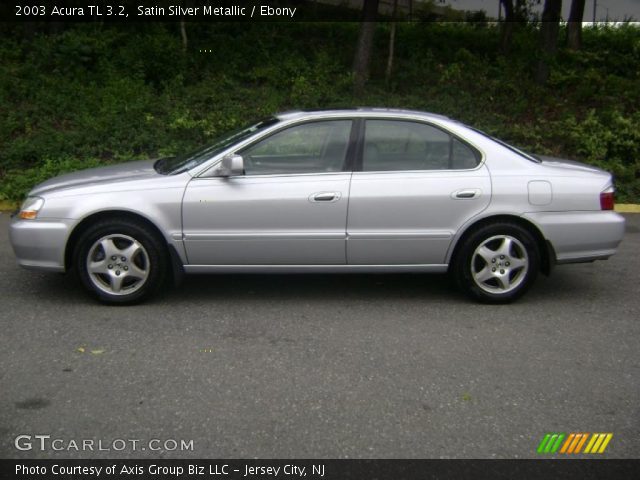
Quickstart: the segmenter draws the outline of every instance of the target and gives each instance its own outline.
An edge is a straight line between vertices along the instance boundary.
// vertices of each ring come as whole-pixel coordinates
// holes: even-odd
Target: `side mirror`
[[[230,155],[224,157],[221,162],[221,163],[216,172],[217,176],[225,177],[241,175],[245,174],[243,157],[239,155]]]

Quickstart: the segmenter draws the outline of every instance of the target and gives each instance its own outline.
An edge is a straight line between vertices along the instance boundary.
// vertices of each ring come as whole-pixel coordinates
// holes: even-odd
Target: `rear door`
[[[488,206],[491,194],[491,185],[488,171],[482,162],[481,153],[462,140],[439,128],[423,122],[392,119],[367,119],[365,123],[358,171],[353,173],[350,190],[347,229],[347,260],[349,264],[377,265],[416,264],[442,265],[454,235],[468,219],[478,214]]]

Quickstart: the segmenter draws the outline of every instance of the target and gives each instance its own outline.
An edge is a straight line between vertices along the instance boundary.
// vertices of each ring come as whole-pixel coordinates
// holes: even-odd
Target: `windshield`
[[[154,165],[154,167],[158,173],[171,175],[181,173],[191,169],[203,163],[231,146],[260,131],[273,125],[280,120],[272,117],[239,129],[228,132],[214,139],[212,143],[202,148],[187,154],[158,160]]]
[[[467,126],[467,127],[476,132],[496,142],[515,153],[525,158],[530,161],[537,163],[541,163],[541,159],[537,156],[533,154],[528,153],[505,142],[482,131],[473,127]]]

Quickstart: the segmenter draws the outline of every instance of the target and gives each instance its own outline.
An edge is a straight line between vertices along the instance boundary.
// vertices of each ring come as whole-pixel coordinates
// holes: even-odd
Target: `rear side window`
[[[439,170],[471,169],[476,167],[480,162],[480,154],[466,144],[441,129],[420,122],[389,120],[367,120],[365,126],[363,158],[363,171]]]
[[[452,169],[471,169],[476,167],[479,162],[479,155],[467,145],[456,138],[452,138]]]

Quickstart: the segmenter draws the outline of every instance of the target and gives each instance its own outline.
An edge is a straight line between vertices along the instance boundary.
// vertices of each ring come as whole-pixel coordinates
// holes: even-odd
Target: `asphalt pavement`
[[[146,304],[132,307],[105,307],[87,296],[71,276],[26,271],[17,266],[7,238],[8,215],[0,214],[0,238],[0,458],[537,458],[536,448],[546,432],[613,432],[613,437],[602,458],[637,457],[640,450],[640,215],[627,215],[627,233],[618,254],[607,261],[558,267],[548,279],[542,275],[529,293],[515,304],[503,306],[478,305],[454,291],[442,275],[213,275],[188,277],[182,287]]]

